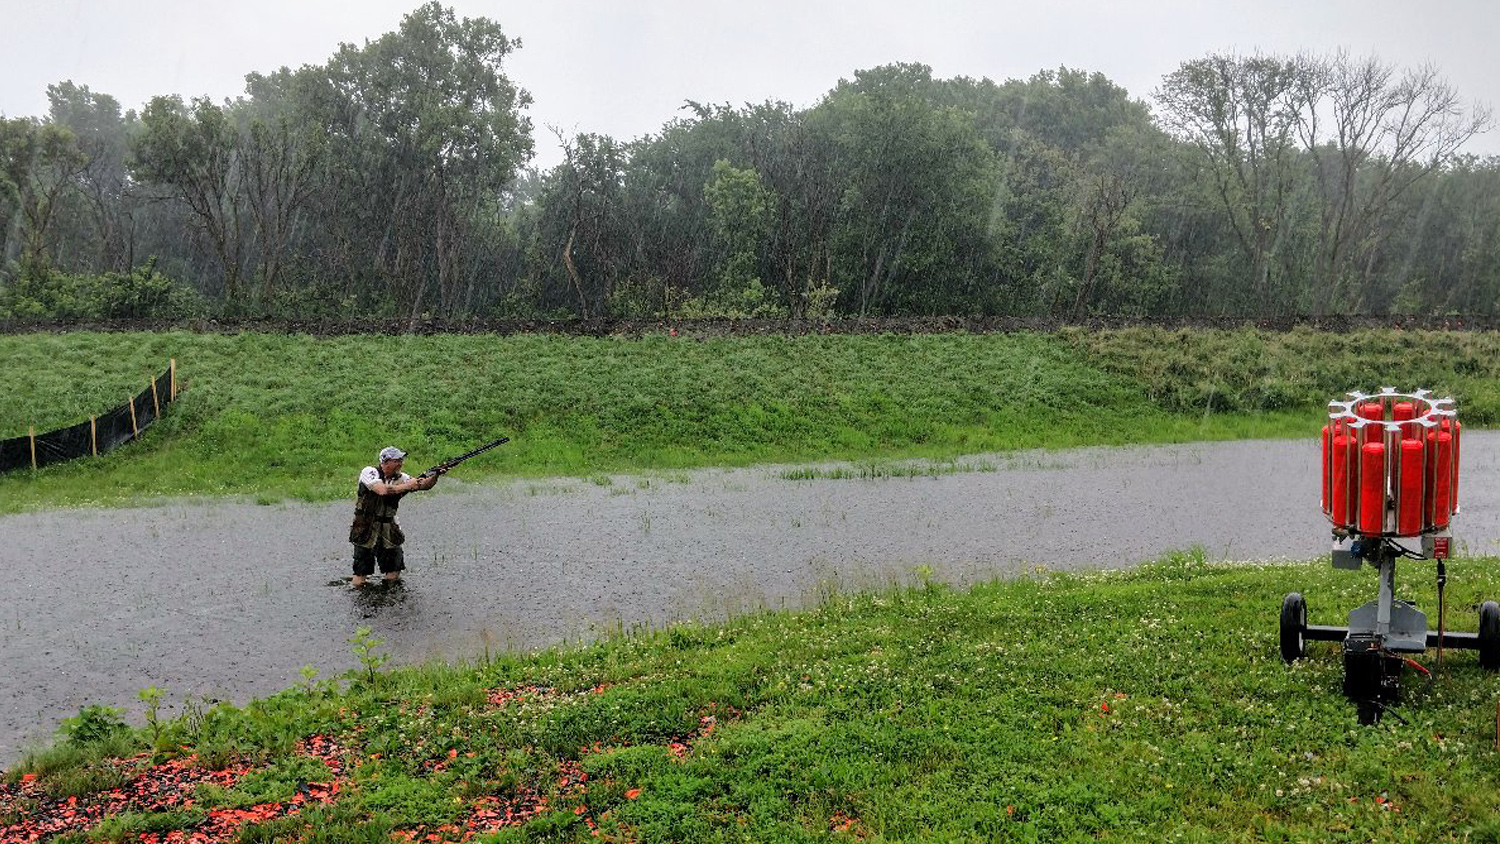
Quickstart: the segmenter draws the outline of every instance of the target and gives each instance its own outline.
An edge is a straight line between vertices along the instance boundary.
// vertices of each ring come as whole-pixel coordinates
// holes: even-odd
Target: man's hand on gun
[[[420,481],[430,478],[435,478],[447,473],[452,467],[446,464],[440,464],[430,468],[417,477],[415,480]]]
[[[426,490],[432,488],[436,483],[439,477],[448,471],[448,467],[436,466],[423,473],[411,481],[413,490]]]

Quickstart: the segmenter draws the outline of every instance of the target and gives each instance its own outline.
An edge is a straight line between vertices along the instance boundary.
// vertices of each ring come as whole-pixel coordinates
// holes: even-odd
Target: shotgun
[[[418,479],[444,474],[463,462],[482,453],[499,446],[509,441],[508,437],[502,436],[454,458],[451,458],[433,466],[420,475]]]

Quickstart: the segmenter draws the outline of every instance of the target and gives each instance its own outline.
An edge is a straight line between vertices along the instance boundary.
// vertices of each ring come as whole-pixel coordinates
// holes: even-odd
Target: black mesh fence
[[[130,401],[83,422],[53,431],[0,440],[0,472],[26,468],[39,468],[59,462],[106,452],[133,439],[162,413],[174,397],[175,364]]]
[[[30,465],[31,446],[29,437],[21,437],[12,439],[0,440],[0,471],[7,471],[14,468]]]

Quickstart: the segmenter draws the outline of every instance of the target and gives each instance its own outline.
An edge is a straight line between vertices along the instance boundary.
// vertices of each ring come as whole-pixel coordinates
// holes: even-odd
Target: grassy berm
[[[1500,333],[1384,330],[1353,333],[1128,329],[1048,334],[693,338],[660,335],[637,339],[530,336],[343,337],[324,339],[263,334],[123,333],[20,334],[0,337],[1,437],[71,425],[122,403],[176,357],[185,391],[180,402],[136,443],[103,457],[0,476],[0,512],[60,505],[135,503],[155,497],[206,494],[318,500],[351,496],[351,477],[386,443],[410,450],[409,465],[419,470],[502,433],[514,442],[463,467],[457,476],[466,480],[842,459],[945,458],[982,451],[1316,434],[1322,404],[1350,389],[1421,386],[1458,397],[1466,423],[1485,426],[1500,420]]]
[[[1374,576],[1306,563],[1221,566],[1188,551],[1125,573],[1037,575],[957,592],[934,583],[858,596],[830,595],[813,611],[749,614],[715,627],[677,626],[529,656],[503,655],[471,665],[381,671],[379,643],[356,641],[366,666],[337,681],[316,680],[240,709],[222,706],[132,731],[116,728],[108,712],[89,711],[67,724],[60,745],[22,760],[0,787],[0,840],[23,840],[30,831],[72,832],[58,841],[182,840],[255,842],[520,841],[755,842],[1470,842],[1500,842],[1500,770],[1495,749],[1497,683],[1470,652],[1450,652],[1440,670],[1431,654],[1421,660],[1432,675],[1407,670],[1404,701],[1374,727],[1362,727],[1340,691],[1342,669],[1333,644],[1320,643],[1290,668],[1278,658],[1275,617],[1284,591],[1307,593],[1313,623],[1329,624],[1373,593]],[[1453,561],[1448,596],[1452,626],[1473,631],[1478,600],[1500,590],[1497,558]],[[1423,606],[1435,608],[1430,572],[1412,563],[1402,589]]]

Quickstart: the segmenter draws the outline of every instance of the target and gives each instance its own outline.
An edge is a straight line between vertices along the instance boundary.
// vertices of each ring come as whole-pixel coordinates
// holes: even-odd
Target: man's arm
[[[399,478],[388,482],[380,478],[378,472],[371,470],[367,470],[361,477],[361,483],[370,491],[381,496],[404,494],[418,489],[418,481],[411,478],[403,473]]]
[[[415,479],[406,479],[408,480],[390,482],[378,481],[366,484],[367,488],[376,494],[381,496],[403,494],[419,489],[423,489]]]

